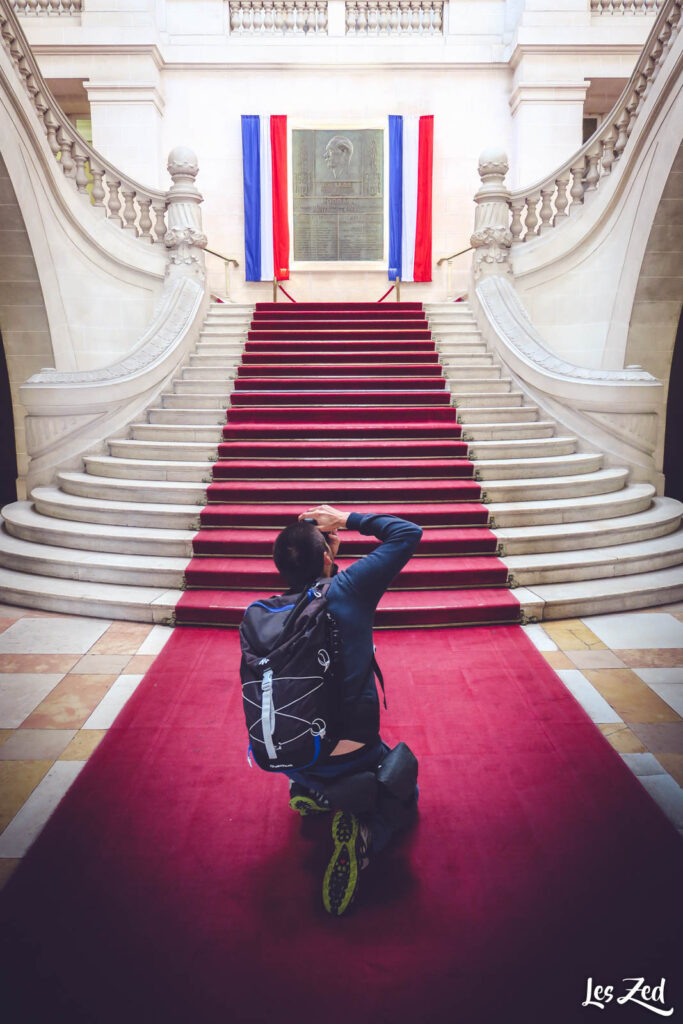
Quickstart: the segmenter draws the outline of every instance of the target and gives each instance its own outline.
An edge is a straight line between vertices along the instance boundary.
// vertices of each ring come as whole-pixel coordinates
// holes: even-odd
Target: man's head
[[[334,563],[329,546],[323,534],[314,523],[302,520],[294,523],[282,530],[276,539],[273,552],[273,557],[278,570],[293,591],[302,590],[318,578],[331,575],[332,567]]]
[[[325,149],[323,157],[328,169],[331,170],[334,178],[338,179],[347,173],[353,152],[353,144],[350,139],[342,136],[334,136],[328,142]]]

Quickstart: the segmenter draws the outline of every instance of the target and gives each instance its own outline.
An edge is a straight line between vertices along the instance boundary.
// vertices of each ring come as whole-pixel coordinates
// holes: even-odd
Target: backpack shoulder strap
[[[376,658],[375,653],[373,648],[372,664],[373,672],[379,683],[382,691],[384,707],[387,709],[387,704],[384,680],[382,672]]]

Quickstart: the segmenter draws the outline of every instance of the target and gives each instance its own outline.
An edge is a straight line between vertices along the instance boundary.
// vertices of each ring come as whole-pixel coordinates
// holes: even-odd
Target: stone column
[[[93,146],[106,158],[136,181],[144,183],[152,187],[164,187],[161,180],[162,156],[161,142],[164,101],[156,84],[126,81],[116,82],[84,81],[91,107]]]
[[[509,168],[507,155],[499,147],[492,147],[483,151],[479,158],[478,169],[482,183],[474,198],[476,205],[474,231],[469,242],[474,247],[473,272],[475,282],[485,275],[511,275],[510,250],[512,239],[510,227],[509,191],[505,183],[505,176]]]
[[[568,82],[521,81],[514,87],[510,100],[513,130],[513,182],[515,187],[529,187],[556,168],[581,147],[583,140],[583,111],[589,80]]]
[[[207,246],[207,238],[203,232],[200,205],[203,199],[194,182],[198,172],[198,162],[195,153],[187,147],[180,146],[173,149],[168,157],[168,170],[174,182],[168,193],[167,226],[164,242],[169,252],[168,276],[194,276],[203,279],[205,272],[205,261],[203,249]]]

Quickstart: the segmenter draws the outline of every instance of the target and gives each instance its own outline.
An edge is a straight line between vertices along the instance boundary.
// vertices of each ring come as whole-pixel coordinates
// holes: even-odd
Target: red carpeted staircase
[[[329,502],[349,510],[393,512],[421,525],[425,532],[418,552],[379,604],[377,626],[428,626],[519,621],[519,603],[507,587],[507,569],[496,556],[496,536],[487,528],[488,516],[461,431],[422,306],[418,303],[398,303],[389,308],[375,303],[302,303],[286,307],[262,302],[256,306],[226,419],[199,532],[193,542],[194,556],[185,573],[186,590],[176,608],[177,623],[238,626],[245,607],[260,594],[284,588],[270,557],[277,532],[311,504]],[[339,562],[341,567],[372,549],[377,541],[354,533],[343,533]]]

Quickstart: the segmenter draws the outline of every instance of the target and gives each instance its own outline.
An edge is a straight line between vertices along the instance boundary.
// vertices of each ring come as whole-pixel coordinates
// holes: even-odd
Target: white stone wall
[[[232,275],[233,298],[250,301],[269,296],[269,286],[244,284],[240,113],[284,113],[302,123],[379,123],[390,113],[435,114],[434,216],[434,255],[435,259],[467,246],[473,218],[472,196],[477,186],[476,161],[482,147],[504,145],[511,157],[510,185],[531,184],[577,149],[581,142],[583,98],[592,77],[628,77],[653,19],[642,16],[591,16],[588,0],[446,0],[441,31],[427,35],[347,34],[344,0],[328,0],[326,33],[282,35],[231,32],[227,0],[88,0],[79,18],[23,18],[24,25],[47,77],[83,77],[91,105],[94,146],[126,173],[152,187],[164,185],[163,154],[179,143],[194,147],[200,163],[199,186],[205,196],[204,223],[210,246],[241,261]],[[338,296],[376,298],[387,288],[385,271],[321,270],[293,273],[290,290],[300,299]],[[437,300],[446,297],[445,267],[435,268],[433,286],[406,286],[404,298]],[[210,283],[217,292],[224,290],[222,264],[209,258]],[[466,289],[468,256],[457,262],[453,287]]]

